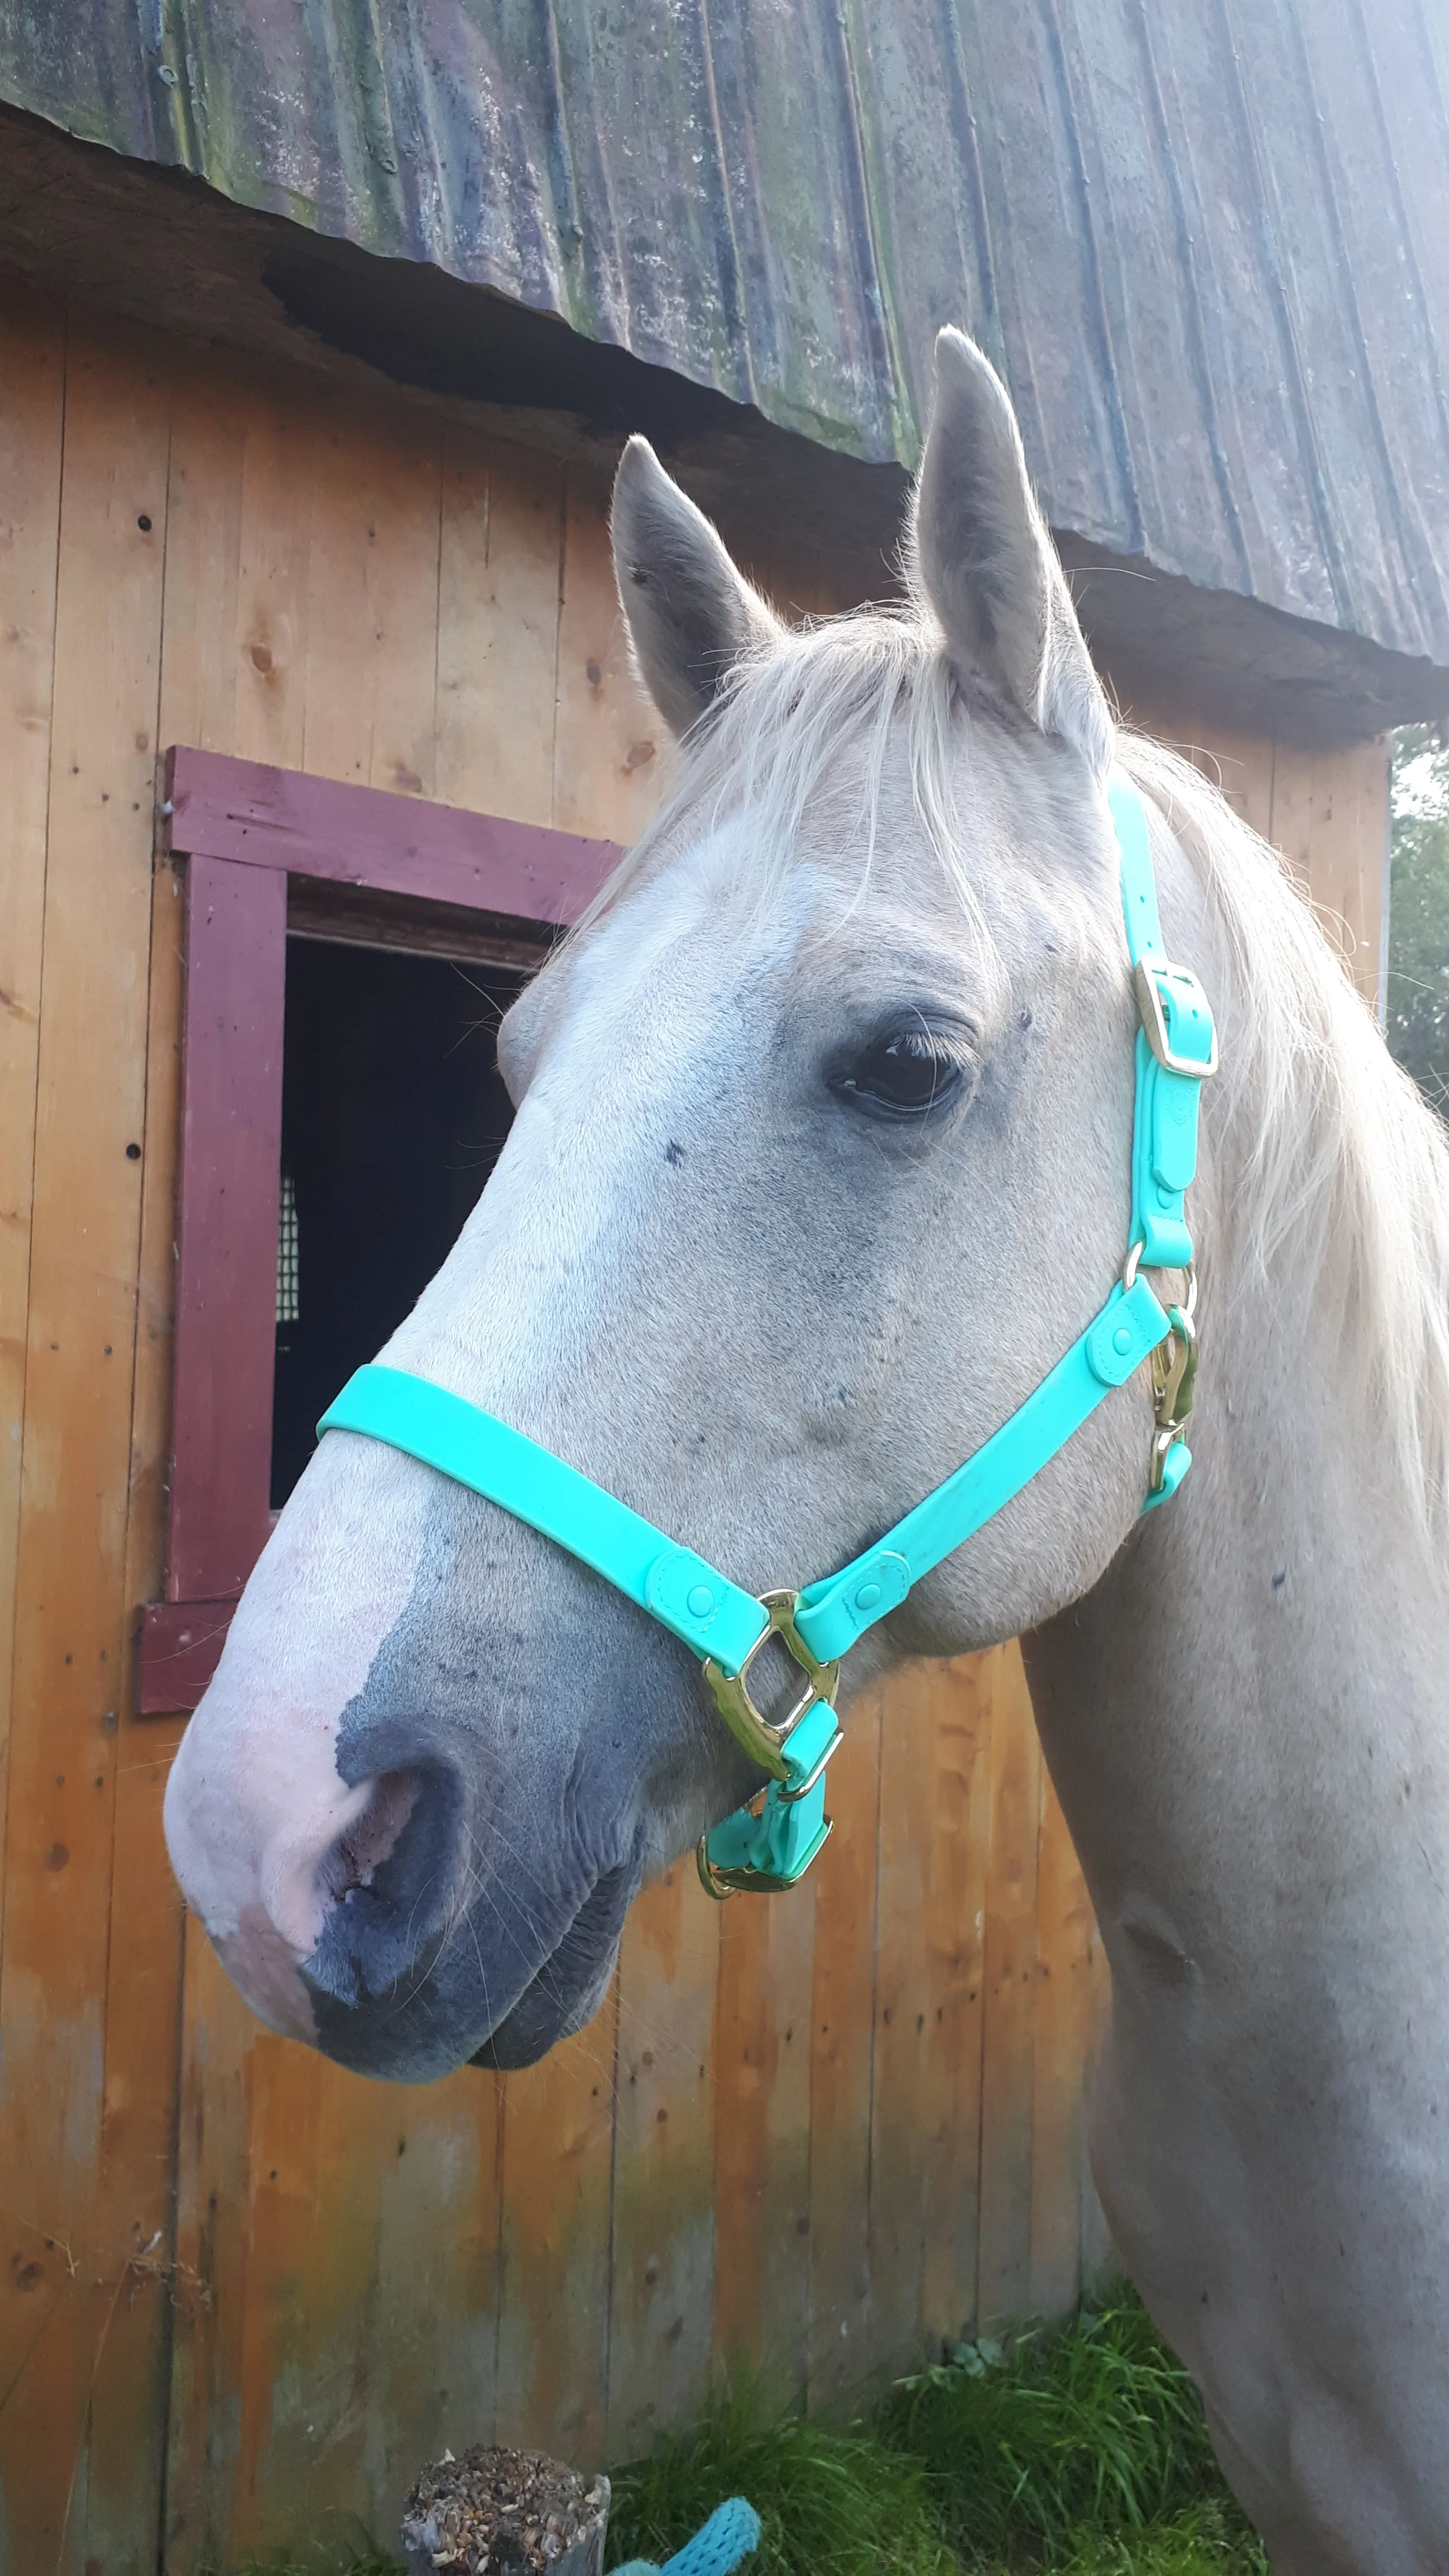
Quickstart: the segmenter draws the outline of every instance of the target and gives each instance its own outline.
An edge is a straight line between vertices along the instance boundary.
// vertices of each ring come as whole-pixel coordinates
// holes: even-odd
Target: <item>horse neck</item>
[[[1366,1962],[1387,1940],[1420,1940],[1442,1924],[1449,1881],[1449,1732],[1442,1720],[1449,1619],[1443,1575],[1398,1489],[1387,1437],[1369,1405],[1346,1397],[1344,1353],[1311,1294],[1264,1283],[1235,1287],[1220,1277],[1205,1293],[1194,1468],[1178,1498],[1144,1519],[1097,1588],[1028,1643],[1028,1665],[1045,1750],[1110,1948],[1134,1919],[1192,1958],[1240,1956],[1248,1990],[1268,1959],[1315,1958],[1334,1915],[1371,1918],[1371,1936],[1337,1946]]]

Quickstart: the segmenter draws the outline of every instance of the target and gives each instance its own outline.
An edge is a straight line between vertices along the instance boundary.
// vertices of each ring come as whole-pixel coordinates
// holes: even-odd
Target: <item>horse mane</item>
[[[1238,1170],[1227,1218],[1231,1257],[1271,1278],[1287,1260],[1322,1312],[1334,1299],[1350,1376],[1389,1445],[1400,1488],[1427,1536],[1443,1536],[1449,1487],[1449,1137],[1385,1047],[1372,1016],[1283,862],[1188,761],[1148,737],[1119,731],[1115,753],[1202,884],[1232,1000],[1232,1043],[1224,1050],[1219,1119]],[[686,741],[676,791],[594,900],[580,930],[702,829],[748,810],[756,901],[770,907],[786,878],[807,806],[846,795],[841,825],[862,847],[856,905],[868,893],[887,758],[903,722],[914,810],[988,967],[995,951],[965,867],[954,793],[963,722],[981,717],[1021,734],[1024,721],[983,680],[952,667],[930,608],[914,596],[807,624],[745,659],[727,678],[710,718]],[[864,756],[842,788],[843,745],[859,744]]]
[[[1221,1073],[1223,1131],[1232,1141],[1237,1187],[1226,1213],[1232,1258],[1271,1277],[1288,1260],[1323,1312],[1334,1300],[1347,1363],[1345,1395],[1357,1392],[1389,1446],[1400,1487],[1427,1537],[1443,1539],[1449,1478],[1449,1136],[1389,1054],[1369,1007],[1347,978],[1342,959],[1279,855],[1233,811],[1217,788],[1180,756],[1144,736],[1121,733],[1116,755],[1184,852],[1206,895],[1232,997],[1232,1035]]]

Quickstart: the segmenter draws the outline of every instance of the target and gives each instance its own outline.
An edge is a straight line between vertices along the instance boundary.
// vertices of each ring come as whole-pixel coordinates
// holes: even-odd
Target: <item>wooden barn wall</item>
[[[855,1708],[833,1784],[838,1831],[827,1861],[788,1902],[710,1906],[682,1867],[636,1904],[606,2010],[539,2069],[502,2080],[472,2071],[418,2091],[367,2084],[257,2027],[182,1914],[161,1844],[160,1794],[181,1723],[132,1717],[126,1644],[133,1606],[160,1591],[177,1114],[178,884],[152,857],[156,748],[174,740],[626,840],[650,810],[661,754],[624,668],[598,481],[383,395],[365,419],[352,402],[12,295],[0,307],[0,833],[0,1380],[0,1669],[9,1693],[1,1930],[0,2565],[12,2576],[124,2576],[315,2531],[335,2506],[390,2534],[408,2476],[437,2449],[493,2434],[545,2443],[586,2464],[630,2453],[695,2404],[720,2356],[761,2354],[780,2388],[824,2407],[977,2321],[1065,2309],[1105,2250],[1083,2171],[1083,2084],[1103,1979],[1086,1893],[1040,1761],[1017,1651],[908,1672]],[[1376,955],[1385,783],[1381,748],[1329,755],[1217,742],[1229,787]],[[834,605],[818,568],[761,564],[786,607]],[[1190,716],[1155,709],[1164,731],[1192,738]]]

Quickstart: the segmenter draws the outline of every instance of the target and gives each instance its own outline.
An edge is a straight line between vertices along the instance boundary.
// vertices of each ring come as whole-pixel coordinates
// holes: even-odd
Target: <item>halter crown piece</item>
[[[698,1657],[722,1719],[769,1778],[764,1792],[700,1838],[699,1874],[711,1894],[782,1891],[800,1878],[828,1837],[824,1769],[842,1738],[834,1707],[841,1659],[856,1640],[1021,1491],[1110,1393],[1152,1359],[1154,1422],[1144,1512],[1174,1495],[1191,1462],[1186,1440],[1196,1366],[1195,1277],[1183,1196],[1196,1171],[1200,1084],[1218,1068],[1214,1019],[1197,975],[1168,961],[1163,947],[1145,810],[1136,786],[1116,771],[1107,792],[1118,844],[1124,921],[1138,1004],[1129,1252],[1101,1310],[1029,1397],[964,1464],[847,1567],[800,1589],[751,1595],[555,1455],[484,1410],[412,1374],[375,1364],[358,1370],[320,1421],[319,1433],[346,1429],[387,1443],[489,1499],[572,1553],[679,1638]],[[751,1669],[767,1637],[777,1636],[801,1675],[786,1705],[761,1709],[751,1692]],[[1184,1302],[1164,1306],[1144,1275],[1151,1269],[1185,1273]]]

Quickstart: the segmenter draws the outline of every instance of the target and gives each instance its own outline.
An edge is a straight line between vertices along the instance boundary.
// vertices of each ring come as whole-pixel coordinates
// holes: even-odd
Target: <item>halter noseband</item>
[[[720,1714],[747,1753],[770,1775],[766,1792],[700,1838],[699,1871],[710,1894],[781,1890],[797,1882],[831,1831],[824,1809],[824,1768],[842,1738],[834,1707],[842,1655],[1033,1479],[1109,1393],[1152,1357],[1155,1419],[1144,1512],[1171,1498],[1192,1461],[1185,1441],[1196,1369],[1195,1278],[1183,1196],[1196,1171],[1200,1083],[1218,1067],[1214,1018],[1196,974],[1169,962],[1163,948],[1145,810],[1137,789],[1118,771],[1107,789],[1119,850],[1124,921],[1139,1010],[1128,1257],[1101,1310],[1031,1395],[963,1465],[846,1568],[796,1591],[751,1595],[539,1444],[477,1406],[413,1374],[375,1364],[358,1370],[320,1421],[318,1434],[347,1429],[386,1443],[484,1496],[574,1554],[698,1655]],[[766,1713],[751,1695],[751,1667],[769,1636],[777,1636],[802,1675],[789,1704]],[[1187,1274],[1185,1302],[1163,1307],[1144,1273],[1162,1268]]]

